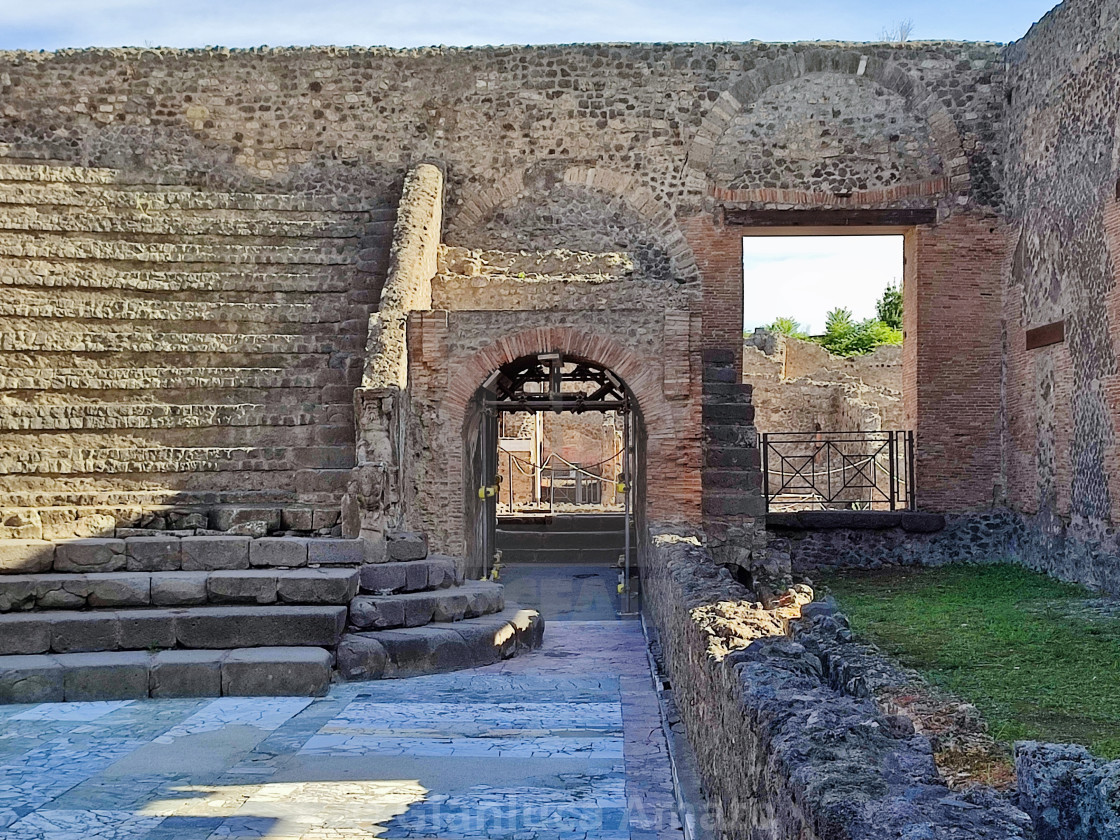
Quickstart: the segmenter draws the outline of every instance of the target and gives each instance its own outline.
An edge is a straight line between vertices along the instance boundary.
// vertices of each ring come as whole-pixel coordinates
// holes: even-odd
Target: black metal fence
[[[893,510],[914,509],[914,440],[912,431],[877,431],[873,432],[775,432],[762,434],[762,454],[764,491],[769,511],[825,508],[840,509]]]

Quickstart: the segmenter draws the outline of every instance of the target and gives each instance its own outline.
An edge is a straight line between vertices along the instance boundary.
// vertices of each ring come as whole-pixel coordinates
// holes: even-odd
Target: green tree
[[[892,283],[887,286],[876,306],[877,315],[879,320],[888,326],[897,330],[902,330],[903,307],[901,286]]]
[[[877,318],[856,322],[850,310],[846,308],[835,308],[828,313],[824,335],[817,339],[821,345],[834,354],[844,356],[852,356],[865,354],[884,344],[902,344],[902,332]]]
[[[797,338],[806,339],[809,337],[799,322],[792,317],[780,316],[773,320],[765,329],[770,332]]]

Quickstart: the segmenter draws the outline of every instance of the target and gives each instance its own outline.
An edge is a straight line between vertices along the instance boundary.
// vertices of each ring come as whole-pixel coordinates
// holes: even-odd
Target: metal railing
[[[499,448],[499,456],[505,456],[510,480],[498,502],[504,513],[555,511],[557,504],[568,507],[621,508],[621,491],[617,490],[619,479],[596,473],[603,464],[611,463],[623,453],[616,453],[604,462],[587,467],[571,463],[552,452],[540,466],[524,460],[507,450]],[[531,500],[521,503],[516,502],[513,478],[515,470],[530,478],[531,482],[536,483],[539,502]],[[613,496],[613,502],[606,502],[608,495]]]
[[[789,510],[824,508],[862,510],[914,510],[914,439],[912,431],[874,431],[870,432],[773,432],[762,434],[762,457],[764,492],[768,510],[780,509]]]

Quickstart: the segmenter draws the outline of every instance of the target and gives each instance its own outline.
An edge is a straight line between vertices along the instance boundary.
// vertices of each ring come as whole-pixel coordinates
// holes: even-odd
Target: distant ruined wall
[[[1053,10],[1021,40],[1008,48],[1008,147],[1004,192],[1015,235],[1014,255],[1003,278],[1004,416],[1003,448],[1007,503],[1022,517],[1024,526],[1011,546],[1030,566],[1120,593],[1120,545],[1115,526],[1120,519],[1120,379],[1117,363],[1120,339],[1120,114],[1120,6],[1105,0],[1073,0]],[[1028,349],[1028,330],[1064,321],[1064,341]]]

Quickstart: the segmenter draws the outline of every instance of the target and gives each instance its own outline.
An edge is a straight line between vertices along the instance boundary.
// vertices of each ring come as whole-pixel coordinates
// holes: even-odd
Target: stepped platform
[[[625,516],[619,513],[584,513],[578,514],[562,514],[511,516],[499,517],[495,545],[502,552],[503,563],[532,563],[561,564],[568,563],[615,566],[624,552]],[[632,532],[631,548],[633,552],[636,545],[636,534]]]

